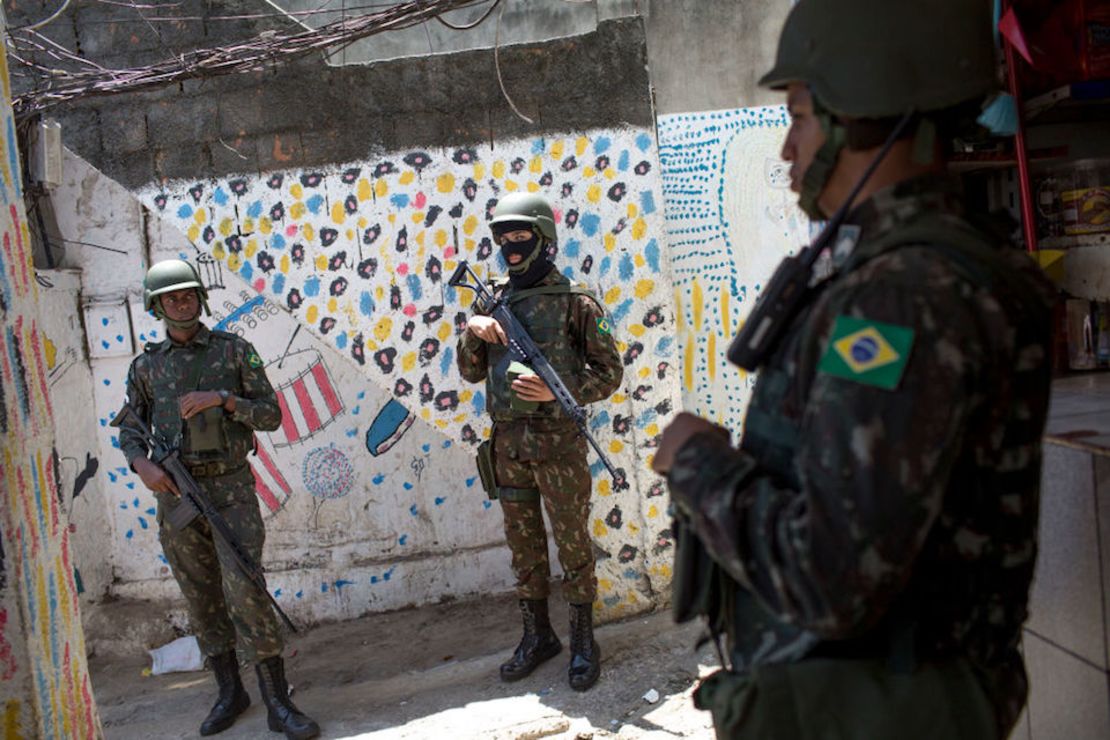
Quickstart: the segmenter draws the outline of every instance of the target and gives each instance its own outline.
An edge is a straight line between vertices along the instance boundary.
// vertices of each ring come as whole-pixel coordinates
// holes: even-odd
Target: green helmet
[[[533,193],[516,192],[507,195],[500,199],[494,209],[490,223],[491,227],[504,222],[525,222],[532,225],[542,239],[551,242],[556,242],[556,232],[553,209],[543,196]]]
[[[779,90],[792,82],[805,83],[823,107],[836,115],[851,118],[889,118],[911,111],[926,112],[942,110],[972,99],[981,99],[998,88],[990,4],[984,0],[915,0],[909,3],[892,0],[801,0],[791,9],[781,33],[775,64],[760,80],[759,85]]]
[[[184,260],[171,259],[158,262],[150,267],[144,279],[144,307],[154,312],[155,316],[178,328],[192,328],[199,320],[199,315],[192,320],[184,322],[171,320],[163,312],[161,302],[154,300],[160,295],[192,287],[197,291],[203,311],[210,316],[210,312],[207,302],[207,292],[195,267]]]

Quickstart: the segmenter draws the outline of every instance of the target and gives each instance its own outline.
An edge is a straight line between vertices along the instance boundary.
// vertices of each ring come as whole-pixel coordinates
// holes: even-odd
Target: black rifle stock
[[[575,423],[596,453],[616,484],[625,477],[613,465],[588,429],[586,411],[576,400],[547,359],[511,311],[506,303],[494,296],[469,266],[467,261],[461,261],[448,282],[451,287],[468,289],[475,293],[483,309],[501,325],[507,335],[509,351],[525,364],[532,368],[550,389],[562,409]],[[467,283],[467,276],[473,281]]]
[[[224,542],[232,553],[239,569],[266,597],[281,620],[294,634],[298,630],[269,592],[261,568],[245,550],[229,524],[213,506],[199,485],[180,460],[179,451],[168,444],[148,426],[129,404],[125,403],[121,410],[110,423],[113,428],[125,427],[141,435],[151,451],[152,461],[161,466],[173,479],[181,495],[179,504],[166,515],[171,525],[176,529],[187,526],[198,516],[204,516],[209,523],[214,536]]]

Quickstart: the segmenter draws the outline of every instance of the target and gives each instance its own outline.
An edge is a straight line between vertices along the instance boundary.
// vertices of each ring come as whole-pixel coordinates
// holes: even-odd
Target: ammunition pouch
[[[188,497],[182,497],[181,500],[166,513],[165,521],[171,531],[176,532],[181,531],[187,527],[201,515],[201,511],[197,507]]]
[[[496,500],[498,496],[493,459],[492,440],[486,440],[478,444],[476,458],[477,468],[482,485],[490,500]]]
[[[213,407],[195,415],[186,421],[183,459],[188,460],[206,460],[215,457],[222,457],[226,452],[228,448],[225,424],[225,413],[221,407]]]

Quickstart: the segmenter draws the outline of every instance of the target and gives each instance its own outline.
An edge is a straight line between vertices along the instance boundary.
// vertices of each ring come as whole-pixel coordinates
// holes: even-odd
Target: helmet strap
[[[836,166],[839,155],[846,143],[846,129],[831,113],[818,104],[814,97],[814,110],[825,136],[825,141],[816,153],[813,160],[804,172],[799,199],[799,206],[811,219],[821,221],[829,216],[822,212],[818,204],[818,200]]]

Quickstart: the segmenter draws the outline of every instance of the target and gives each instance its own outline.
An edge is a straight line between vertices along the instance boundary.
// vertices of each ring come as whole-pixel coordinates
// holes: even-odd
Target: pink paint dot
[[[445,258],[449,259],[454,257],[456,253],[456,249],[452,246],[445,247],[444,254]]]
[[[414,304],[410,303],[404,307],[403,312],[405,315],[411,317],[415,315],[417,311]]]
[[[407,275],[408,271],[409,271],[409,267],[407,263],[400,263],[396,269],[397,274],[402,276]]]
[[[286,227],[285,232],[286,236],[290,236],[291,237],[296,235],[299,227],[295,224],[291,224]]]
[[[264,278],[258,278],[253,282],[253,286],[256,292],[262,293],[265,289],[266,283]]]
[[[553,209],[553,214],[555,223],[558,224],[562,222],[563,212],[559,209]]]
[[[414,200],[414,205],[416,209],[420,210],[424,208],[426,204],[427,200],[426,195],[422,192],[418,192]]]

